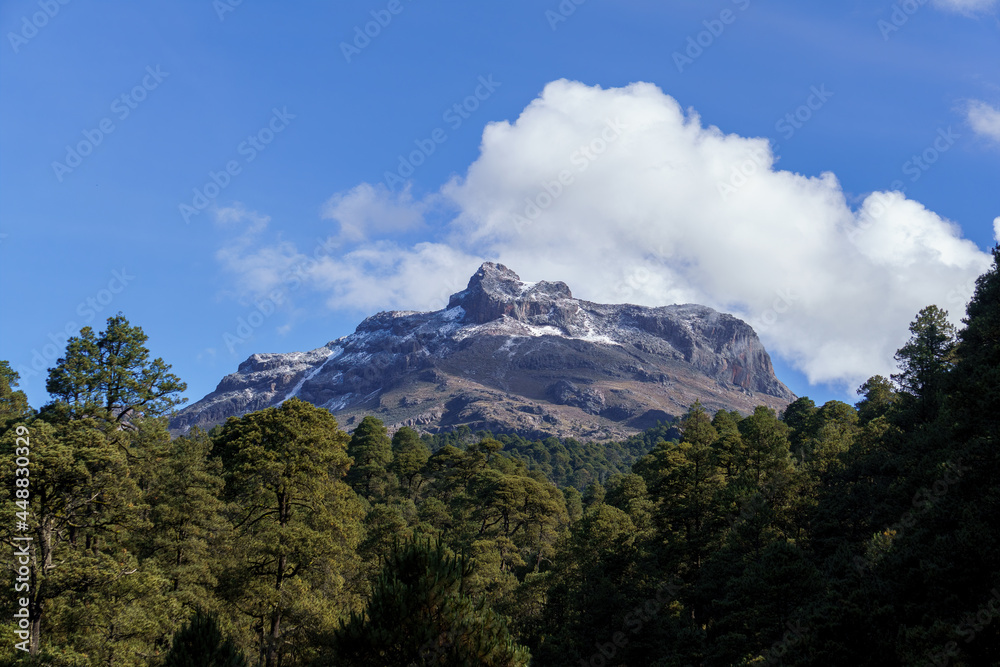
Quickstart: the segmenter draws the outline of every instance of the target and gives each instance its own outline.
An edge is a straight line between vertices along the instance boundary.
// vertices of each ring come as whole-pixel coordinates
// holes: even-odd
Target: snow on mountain
[[[365,414],[374,414],[391,426],[410,425],[433,431],[467,424],[474,428],[598,438],[619,437],[679,414],[697,399],[709,408],[748,411],[760,403],[780,409],[795,398],[774,375],[770,359],[752,328],[742,320],[693,303],[653,308],[625,304],[607,305],[575,299],[565,282],[526,283],[504,265],[484,263],[463,291],[452,295],[447,308],[435,312],[385,311],[365,319],[354,332],[307,353],[254,354],[221,381],[215,391],[177,414],[170,423],[176,433],[196,425],[207,428],[233,416],[275,405],[295,396],[331,410],[347,428]]]

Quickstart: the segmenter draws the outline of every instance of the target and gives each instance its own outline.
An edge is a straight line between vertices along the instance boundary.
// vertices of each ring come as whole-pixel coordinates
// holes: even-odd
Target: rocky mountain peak
[[[563,310],[558,301],[573,299],[569,286],[560,281],[554,282],[542,281],[535,283],[524,283],[514,271],[501,264],[486,261],[471,278],[466,289],[451,296],[448,308],[462,307],[465,312],[463,321],[467,323],[482,324],[507,316],[520,321],[526,321],[530,318]]]
[[[501,263],[485,262],[470,279],[465,292],[477,290],[488,293],[502,294],[513,298],[519,295],[523,284],[518,274]]]
[[[601,304],[575,298],[564,282],[526,283],[508,267],[488,261],[472,276],[466,289],[451,296],[448,308],[432,312],[396,311],[378,313],[364,320],[354,332],[309,352],[251,355],[234,373],[223,378],[214,392],[178,413],[171,421],[171,429],[181,434],[193,426],[208,428],[232,416],[277,405],[294,396],[330,410],[349,430],[365,416],[373,413],[392,427],[413,426],[433,432],[459,426],[541,437],[552,435],[605,439],[621,437],[681,414],[697,399],[710,411],[725,409],[748,413],[761,403],[780,410],[796,398],[774,375],[771,360],[751,326],[736,317],[694,304],[649,307],[627,304]]]

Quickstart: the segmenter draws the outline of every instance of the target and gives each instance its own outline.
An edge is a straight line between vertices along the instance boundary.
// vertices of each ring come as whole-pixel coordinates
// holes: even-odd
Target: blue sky
[[[809,3],[756,0],[455,3],[446,7],[412,0],[329,3],[192,2],[148,3],[17,0],[0,4],[0,281],[0,357],[10,361],[35,407],[45,403],[45,371],[64,350],[65,335],[121,311],[148,334],[151,352],[169,362],[196,401],[251,353],[310,350],[351,332],[362,318],[381,309],[431,310],[460,288],[483,259],[503,261],[527,280],[565,280],[580,298],[661,305],[693,300],[738,314],[756,326],[790,389],[818,400],[848,399],[860,378],[891,370],[891,353],[906,337],[906,325],[921,306],[938,302],[957,319],[992,246],[1000,205],[1000,24],[994,0]],[[572,180],[551,197],[562,170]]]

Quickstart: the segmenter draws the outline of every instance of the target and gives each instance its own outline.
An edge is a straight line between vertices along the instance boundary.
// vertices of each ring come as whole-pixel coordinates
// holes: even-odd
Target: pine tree
[[[950,386],[952,392],[947,410],[957,417],[962,437],[969,437],[974,433],[983,436],[997,433],[1000,411],[1000,245],[993,250],[994,264],[988,272],[979,277],[974,295],[967,308],[966,326],[958,336],[957,362]]]
[[[698,570],[710,539],[711,527],[722,518],[715,511],[715,498],[724,481],[717,463],[717,451],[713,446],[718,434],[700,403],[695,403],[681,420],[682,439],[679,443],[663,443],[639,468],[646,475],[652,498],[657,502],[657,521],[663,534],[668,536],[669,562],[683,561],[685,570]]]
[[[141,536],[142,555],[155,563],[170,583],[170,595],[185,609],[214,608],[214,589],[220,565],[218,555],[232,529],[224,516],[225,506],[220,497],[224,484],[221,461],[212,457],[213,443],[204,432],[196,428],[191,433],[168,442],[150,467],[150,480],[144,492],[152,529]]]
[[[119,315],[108,319],[108,328],[97,337],[89,327],[68,342],[66,353],[49,372],[47,387],[54,400],[24,427],[31,433],[31,493],[28,529],[33,536],[31,566],[32,585],[31,609],[32,653],[39,651],[40,637],[89,654],[100,662],[129,661],[137,665],[148,664],[148,646],[171,633],[171,606],[163,596],[167,583],[156,569],[143,567],[136,538],[150,528],[142,491],[143,461],[148,460],[146,449],[155,450],[169,440],[165,422],[155,419],[180,401],[175,396],[185,388],[160,358],[150,362],[144,333]],[[0,479],[13,473],[6,456],[0,464]],[[18,444],[5,438],[1,448],[14,452]],[[47,623],[57,632],[42,632]]]
[[[581,519],[583,512],[583,507],[582,494],[574,487],[567,487],[562,490],[567,510],[569,520],[571,523]]]
[[[917,399],[916,409],[912,416],[921,422],[932,417],[939,405],[944,377],[955,361],[956,331],[947,318],[948,312],[932,305],[921,310],[909,328],[911,336],[908,342],[898,350],[895,356],[900,372],[890,376],[904,395]]]
[[[308,654],[307,647],[289,640],[332,627],[344,612],[357,602],[354,592],[361,571],[356,552],[362,536],[363,511],[359,499],[342,480],[351,463],[345,448],[349,439],[329,412],[293,398],[278,406],[228,420],[215,439],[225,467],[225,499],[231,503],[232,547],[219,585],[220,595],[232,610],[239,610],[242,626],[255,634],[259,661],[267,667],[294,664]]]
[[[994,248],[994,266],[979,279],[956,347],[942,310],[925,308],[911,326],[911,340],[900,352],[899,394],[889,390],[884,379],[874,378],[863,387],[865,398],[859,405],[863,426],[851,450],[842,457],[844,468],[829,475],[820,493],[814,544],[821,547],[831,576],[825,584],[826,593],[811,606],[812,645],[785,656],[793,664],[826,664],[993,664],[1000,650],[1000,631],[994,619],[984,624],[995,604],[990,597],[1000,588],[1000,538],[996,518],[1000,513],[999,447],[1000,415],[1000,248]]]
[[[803,432],[794,434],[798,443],[797,452],[793,450],[795,457],[803,468],[815,476],[823,472],[834,463],[839,455],[848,451],[853,444],[858,431],[858,415],[855,409],[849,405],[840,401],[830,400],[815,412],[807,429]]]
[[[359,495],[367,498],[375,493],[382,497],[386,490],[387,468],[392,461],[393,454],[391,441],[387,434],[387,430],[380,420],[371,416],[365,416],[353,433],[347,447],[347,453],[353,461],[346,480]]]
[[[15,422],[30,418],[33,414],[24,392],[16,389],[20,377],[18,373],[12,370],[8,362],[0,359],[0,435],[4,432]]]
[[[140,327],[132,327],[124,316],[120,313],[107,319],[107,328],[97,336],[90,327],[83,328],[78,337],[69,338],[65,355],[49,372],[46,388],[55,401],[48,410],[63,411],[74,417],[90,416],[117,425],[127,425],[139,416],[156,417],[166,414],[175,406],[186,401],[176,396],[187,388],[160,357],[149,362],[149,352],[145,345],[148,338]]]
[[[600,655],[594,643],[609,640],[618,629],[632,628],[626,625],[626,619],[635,608],[641,608],[648,588],[645,583],[656,576],[643,559],[638,531],[626,512],[604,502],[592,504],[559,543],[548,579],[547,601],[541,618],[544,640],[532,647],[538,664],[562,666],[588,664],[592,654]],[[653,664],[648,660],[624,658],[619,653],[611,664]],[[637,641],[630,636],[630,648]]]
[[[162,663],[162,667],[247,667],[247,661],[234,645],[231,639],[224,638],[214,616],[199,612],[191,618],[189,622],[174,635],[171,649]]]
[[[874,375],[858,388],[857,392],[862,398],[856,405],[860,425],[863,426],[876,418],[886,416],[897,401],[897,392],[891,381],[880,375]]]
[[[741,461],[745,461],[744,446],[739,429],[739,423],[743,418],[737,411],[727,411],[719,409],[713,417],[712,424],[718,435],[713,445],[716,450],[716,458],[720,467],[724,472],[727,480],[737,475],[741,470],[739,466]]]
[[[372,594],[363,613],[355,614],[333,634],[327,654],[318,664],[351,667],[383,667],[387,665],[516,666],[528,665],[530,657],[527,649],[517,644],[510,635],[504,618],[470,598],[466,592],[467,581],[472,572],[472,564],[465,557],[449,555],[441,542],[415,540],[398,543],[373,587]]]
[[[416,431],[408,427],[401,427],[392,437],[392,461],[389,467],[390,471],[396,475],[407,496],[412,497],[419,492],[422,481],[421,473],[425,468],[430,457],[431,453]]]
[[[814,433],[815,429],[814,422],[818,409],[813,400],[807,397],[800,397],[786,407],[781,416],[781,420],[790,428],[789,440],[793,456],[801,459],[801,452],[804,441]]]
[[[139,520],[139,491],[130,475],[124,451],[88,418],[52,425],[38,418],[26,423],[21,432],[13,428],[0,438],[0,482],[10,489],[15,488],[15,452],[27,442],[30,447],[30,495],[27,502],[27,529],[17,531],[17,535],[30,535],[30,601],[31,647],[33,655],[38,651],[44,625],[66,608],[67,601],[75,600],[78,605],[99,595],[103,587],[136,574],[134,554],[122,552],[128,546],[121,541]],[[12,519],[0,526],[0,533],[7,544],[15,545]],[[15,497],[4,502],[5,516],[12,517],[24,508],[15,506]]]
[[[742,483],[748,489],[756,489],[761,490],[784,478],[790,470],[790,444],[788,440],[788,429],[776,416],[772,410],[764,406],[758,406],[751,415],[740,422],[739,428],[744,448],[738,459],[737,466],[742,472]]]

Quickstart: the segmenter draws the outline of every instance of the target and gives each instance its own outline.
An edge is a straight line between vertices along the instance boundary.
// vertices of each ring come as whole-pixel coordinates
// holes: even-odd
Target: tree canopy
[[[951,329],[944,311],[932,306],[918,312],[891,379],[875,375],[858,388],[858,404],[797,398],[779,414],[761,405],[748,414],[693,405],[676,420],[614,444],[456,430],[432,435],[366,417],[348,434],[328,411],[297,399],[231,419],[210,433],[170,434],[164,418],[184,386],[161,360],[149,361],[143,332],[117,315],[100,335],[84,328],[49,374],[52,401],[35,413],[6,362],[0,362],[0,484],[13,491],[1,502],[0,536],[15,559],[5,571],[0,665],[95,667],[394,665],[649,665],[653,667],[756,665],[995,665],[1000,644],[1000,250],[991,270],[979,278],[961,330]]]

